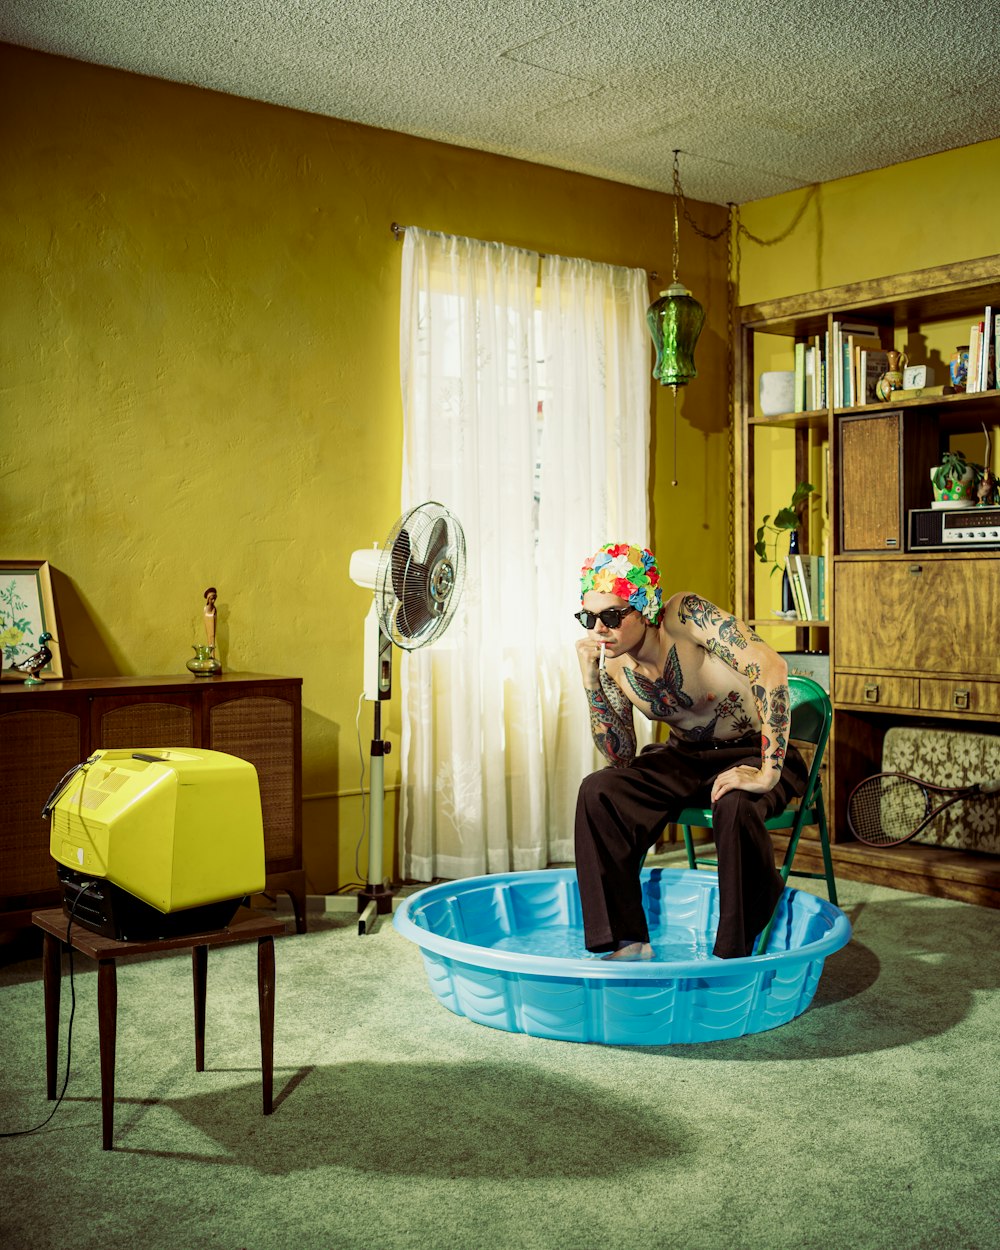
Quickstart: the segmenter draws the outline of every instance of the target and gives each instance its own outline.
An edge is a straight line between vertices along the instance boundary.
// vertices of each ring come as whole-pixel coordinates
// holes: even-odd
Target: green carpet
[[[993,1250],[1000,1245],[998,911],[843,881],[841,903],[855,927],[850,946],[828,959],[811,1009],[779,1030],[727,1042],[659,1048],[611,1048],[546,1041],[477,1026],[443,1009],[430,994],[419,953],[383,920],[374,934],[359,938],[352,920],[314,919],[309,933],[277,940],[276,1110],[261,1116],[254,944],[210,951],[205,1073],[194,1071],[190,959],[184,952],[121,966],[114,1152],[101,1151],[95,964],[77,956],[72,1070],[66,1098],[47,1128],[0,1142],[0,1244],[8,1250],[236,1250],[497,1247],[609,1250],[654,1247],[755,1250],[942,1247]],[[0,1130],[28,1127],[45,1118],[43,1008],[39,951],[23,941],[0,951]],[[64,980],[60,1080],[70,996]]]

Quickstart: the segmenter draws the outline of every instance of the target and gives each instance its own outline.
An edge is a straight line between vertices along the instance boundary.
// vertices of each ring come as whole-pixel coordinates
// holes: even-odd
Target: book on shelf
[[[877,350],[861,348],[859,354],[859,405],[871,404],[879,401],[876,389],[879,380],[888,368],[888,353],[882,349]]]
[[[982,351],[982,360],[980,372],[980,391],[995,389],[997,384],[996,373],[996,351],[995,347],[996,335],[997,310],[988,305],[985,309],[983,323],[984,329]]]
[[[794,348],[794,378],[793,411],[798,413],[805,411],[805,354],[806,346],[803,341],[796,341]]]
[[[993,339],[994,363],[993,388],[1000,388],[1000,316],[994,315],[994,334]]]
[[[873,337],[850,334],[848,338],[848,351],[850,362],[850,388],[847,401],[849,406],[860,406],[873,401],[867,397],[868,393],[866,374],[862,372],[862,354],[867,353],[877,353],[881,356],[888,356],[883,352],[880,339]]]
[[[800,578],[794,555],[789,554],[786,558],[786,567],[796,612],[799,619],[807,619],[802,593]]]
[[[983,321],[975,322],[970,326],[969,339],[969,355],[966,384],[966,393],[974,393],[980,390],[979,378],[980,374],[981,351],[984,327]]]
[[[811,407],[816,410],[826,408],[824,366],[821,335],[817,334],[812,337],[811,343],[814,364],[813,381],[814,391]]]
[[[984,391],[990,388],[990,351],[993,335],[993,311],[992,306],[986,306],[984,310],[984,317],[981,323],[982,329],[978,383],[978,391]]]
[[[800,555],[802,563],[805,581],[808,587],[808,595],[811,611],[811,620],[826,620],[825,601],[825,561],[822,555],[807,555]]]
[[[826,556],[817,556],[817,573],[816,596],[818,607],[818,619],[827,620],[826,589]]]
[[[806,344],[804,352],[804,410],[811,410],[818,407],[816,400],[816,372],[817,364],[815,351],[812,344]]]
[[[853,335],[879,339],[879,326],[871,323],[858,323],[851,321],[833,320],[833,335],[829,357],[832,363],[834,407],[841,407],[847,404],[847,397],[850,393],[851,362],[848,350],[847,337]]]
[[[810,578],[807,566],[805,562],[808,558],[796,553],[794,559],[793,588],[797,578],[802,607],[800,614],[801,619],[808,620],[813,619],[813,611],[810,593]]]

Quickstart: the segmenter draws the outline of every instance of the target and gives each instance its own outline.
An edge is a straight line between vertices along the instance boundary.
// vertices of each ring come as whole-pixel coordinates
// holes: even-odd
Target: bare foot
[[[601,957],[606,960],[619,960],[628,961],[649,960],[653,958],[652,946],[648,943],[636,941],[620,944],[618,949]]]

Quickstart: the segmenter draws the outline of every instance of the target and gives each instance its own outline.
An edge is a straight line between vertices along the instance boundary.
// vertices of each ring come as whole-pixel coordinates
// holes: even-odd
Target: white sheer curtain
[[[543,844],[542,752],[535,691],[537,682],[532,644],[538,611],[534,570],[534,478],[537,400],[535,318],[539,255],[509,247],[407,229],[403,250],[401,363],[404,415],[403,508],[435,498],[456,514],[465,532],[468,556],[466,585],[457,615],[440,642],[404,655],[402,665],[402,871],[408,877],[424,880],[540,866],[541,855],[520,848]]]
[[[545,354],[544,433],[542,443],[539,536],[542,611],[539,622],[537,663],[540,677],[550,860],[572,860],[575,800],[581,777],[605,763],[594,747],[573,644],[582,631],[571,615],[579,608],[579,570],[585,557],[610,540],[649,545],[648,479],[649,471],[651,347],[645,323],[648,291],[646,272],[549,255],[542,261],[542,323]],[[651,739],[646,720],[635,718],[641,744]]]
[[[446,505],[462,523],[469,553],[462,605],[440,641],[401,656],[402,748],[401,853],[403,875],[418,880],[543,867],[556,859],[572,859],[572,814],[579,780],[597,764],[572,646],[580,563],[605,540],[647,541],[650,348],[645,333],[646,274],[551,256],[542,263],[542,308],[535,319],[540,256],[532,252],[409,228],[404,238],[401,316],[401,374],[404,410],[403,509],[433,498]]]

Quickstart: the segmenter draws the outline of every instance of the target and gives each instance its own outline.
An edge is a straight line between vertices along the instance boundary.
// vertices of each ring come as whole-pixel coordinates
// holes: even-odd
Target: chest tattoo
[[[685,738],[690,741],[711,741],[716,739],[719,723],[729,721],[740,737],[754,731],[753,723],[746,711],[738,691],[730,691],[715,709],[712,719],[708,724],[685,731]]]
[[[672,710],[679,708],[689,708],[693,706],[693,701],[683,689],[683,675],[677,656],[676,647],[671,647],[667,657],[661,677],[651,681],[634,670],[627,667],[623,671],[633,691],[642,699],[650,702],[653,717],[662,719],[668,716]]]

